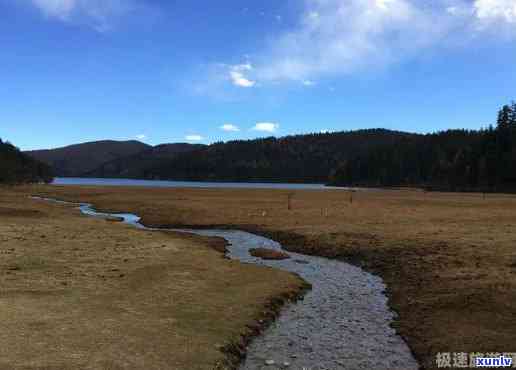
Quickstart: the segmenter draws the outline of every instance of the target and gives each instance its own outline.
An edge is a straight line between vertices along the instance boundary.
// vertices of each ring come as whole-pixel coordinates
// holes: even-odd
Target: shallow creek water
[[[285,368],[314,370],[331,369],[369,369],[402,370],[418,369],[418,365],[405,342],[390,325],[396,315],[388,308],[387,298],[384,294],[385,286],[380,278],[352,265],[334,260],[288,252],[292,258],[280,261],[266,261],[249,255],[249,249],[262,247],[277,250],[283,250],[280,244],[272,240],[246,232],[233,230],[173,230],[207,236],[215,236],[225,238],[230,244],[228,248],[228,257],[242,262],[271,267],[296,273],[312,285],[312,290],[305,295],[304,299],[284,307],[278,319],[260,336],[254,339],[247,350],[247,359],[241,364],[240,369],[281,369]],[[116,214],[97,213],[89,204],[78,204],[82,213],[94,217],[116,217],[123,218],[124,222],[145,230],[138,216],[124,213]]]

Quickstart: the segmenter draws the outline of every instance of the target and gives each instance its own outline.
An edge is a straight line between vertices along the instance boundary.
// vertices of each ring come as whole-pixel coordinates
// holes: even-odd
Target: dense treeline
[[[148,170],[157,167],[163,162],[174,158],[179,154],[202,149],[207,146],[198,144],[178,143],[174,144],[163,144],[155,146],[137,153],[133,155],[124,157],[109,161],[92,171],[80,174],[81,176],[88,177],[111,178],[127,178],[142,179],[149,178]]]
[[[411,138],[412,134],[379,129],[357,131],[290,136],[279,138],[272,137],[263,139],[234,141],[223,143],[216,143],[202,149],[180,154],[172,160],[166,161],[156,167],[146,171],[147,178],[181,180],[222,181],[257,181],[280,182],[327,182],[329,173],[341,162],[358,153],[365,153],[381,145],[392,145],[401,138]]]
[[[28,183],[45,182],[50,183],[53,179],[53,174],[50,166],[40,162],[21,152],[14,146],[7,142],[3,142],[0,138],[0,184],[13,184]]]
[[[152,147],[136,142],[103,142],[87,143],[49,151],[31,152],[32,156],[50,156],[55,169],[64,163],[72,164],[85,162],[85,158],[89,158],[87,172],[84,165],[70,167],[82,176],[97,177],[121,177],[172,180],[223,181],[309,182],[329,183],[340,186],[416,186],[439,190],[464,191],[507,191],[516,192],[516,103],[502,107],[499,112],[496,125],[480,130],[451,130],[425,135],[378,129],[290,136],[279,138],[272,137],[253,140],[240,140],[208,145],[169,144]],[[18,181],[25,178],[32,182],[50,178],[48,168],[22,157],[23,166],[3,167],[0,181]],[[21,155],[14,147],[4,144],[4,152],[13,158]],[[16,173],[15,168],[26,168],[25,172]],[[58,172],[61,176],[70,176],[70,172]],[[99,158],[91,161],[93,155]]]
[[[376,147],[341,162],[331,175],[330,182],[335,185],[350,186],[423,186],[432,189],[458,191],[476,190],[481,191],[516,191],[516,104],[504,106],[499,112],[496,127],[491,126],[480,131],[452,130],[432,134],[398,138],[395,143]]]
[[[72,145],[55,149],[30,151],[26,152],[30,156],[52,167],[56,176],[61,177],[82,177],[106,163],[114,160],[129,157],[153,147],[135,140],[123,141],[104,140]]]

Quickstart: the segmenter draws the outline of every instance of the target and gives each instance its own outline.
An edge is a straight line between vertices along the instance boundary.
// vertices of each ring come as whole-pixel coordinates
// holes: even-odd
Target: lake
[[[53,183],[55,185],[78,185],[101,186],[130,186],[153,187],[190,188],[227,188],[250,189],[279,189],[302,190],[316,190],[339,189],[347,189],[345,188],[324,186],[324,184],[300,184],[278,183],[256,183],[234,182],[207,182],[185,181],[170,181],[148,180],[120,179],[90,178],[56,178]]]

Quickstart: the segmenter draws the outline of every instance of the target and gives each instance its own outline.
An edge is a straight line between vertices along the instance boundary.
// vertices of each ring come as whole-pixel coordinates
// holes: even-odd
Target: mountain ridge
[[[480,130],[449,130],[426,134],[411,133],[384,129],[372,129],[298,135],[218,142],[208,145],[196,145],[184,143],[166,144],[151,147],[141,143],[131,154],[103,155],[103,163],[91,163],[88,171],[78,172],[85,177],[138,178],[143,179],[201,181],[262,182],[323,183],[339,186],[387,187],[408,186],[448,191],[516,192],[516,102],[499,110],[496,124]],[[101,146],[127,146],[127,143],[103,142],[104,144],[90,143],[70,147],[83,153]],[[51,153],[56,163],[61,164],[67,160],[66,154],[73,151],[65,148]],[[56,175],[63,175],[58,166]]]
[[[206,146],[201,144],[177,143],[169,143],[165,144],[160,144],[132,155],[112,160],[103,164],[94,170],[82,175],[86,177],[115,178],[148,178],[147,171],[155,166],[159,165],[160,161],[172,159],[179,154],[182,153],[204,148]]]
[[[104,163],[119,158],[128,156],[152,147],[148,145],[135,140],[122,141],[108,140],[101,140],[99,141],[88,142],[77,144],[73,144],[68,146],[52,149],[30,151],[24,152],[34,158],[49,165],[54,169],[56,176],[67,177],[78,177],[97,168]]]
[[[136,141],[120,142],[108,140],[71,145],[64,148],[27,152],[31,155],[52,165],[57,175],[61,177],[88,177],[178,180],[249,181],[326,182],[331,171],[342,161],[373,146],[392,144],[401,137],[410,137],[418,134],[382,129],[366,129],[362,130],[292,135],[277,138],[273,137],[213,143],[209,145],[182,143],[161,144],[153,147]],[[76,166],[100,146],[124,146],[128,143],[137,143],[142,144],[128,154],[118,153],[113,156],[105,155],[106,149],[97,160],[86,166]]]

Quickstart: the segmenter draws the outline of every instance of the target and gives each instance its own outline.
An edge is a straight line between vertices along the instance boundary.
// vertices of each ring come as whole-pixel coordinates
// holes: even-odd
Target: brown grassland
[[[128,211],[142,215],[146,225],[208,227],[213,225],[243,229],[270,236],[284,244],[289,250],[347,260],[360,265],[382,277],[386,283],[391,307],[400,315],[395,327],[407,341],[424,368],[434,368],[434,357],[437,352],[516,352],[516,197],[507,195],[488,195],[485,199],[478,194],[428,193],[412,190],[355,192],[350,203],[350,193],[344,190],[326,191],[295,191],[292,200],[292,209],[288,211],[287,202],[290,190],[162,189],[78,187],[35,187],[26,191],[68,200],[92,202],[98,209]],[[231,289],[236,293],[242,288],[239,279],[230,279],[237,285],[211,287],[207,290],[218,297],[220,305],[228,304],[221,295]],[[244,268],[203,257],[203,268],[208,270]],[[155,238],[124,229],[123,234],[128,245],[138,244],[132,238]],[[102,236],[98,221],[89,220],[92,234]],[[144,253],[141,249],[124,251],[127,258],[134,258],[133,253]],[[59,225],[61,231],[73,235],[68,226]],[[187,264],[192,255],[186,254],[182,263]],[[246,266],[245,271],[251,278],[253,269]],[[270,292],[265,280],[260,288]],[[71,341],[81,341],[69,333]],[[114,233],[113,226],[102,225]],[[99,259],[95,251],[89,258]],[[29,300],[22,305],[30,309]],[[219,305],[221,312],[230,310]],[[13,237],[20,237],[20,233],[13,233]],[[198,250],[194,253],[212,253]],[[257,298],[245,296],[251,301]],[[223,320],[225,326],[231,321]]]
[[[0,188],[0,369],[43,369],[47,370],[84,369],[222,369],[233,367],[246,340],[272,319],[286,299],[297,297],[307,286],[298,277],[284,272],[243,264],[225,259],[219,250],[224,249],[225,241],[165,232],[142,231],[119,223],[81,216],[75,207],[28,199],[31,189],[23,188],[14,189]]]

